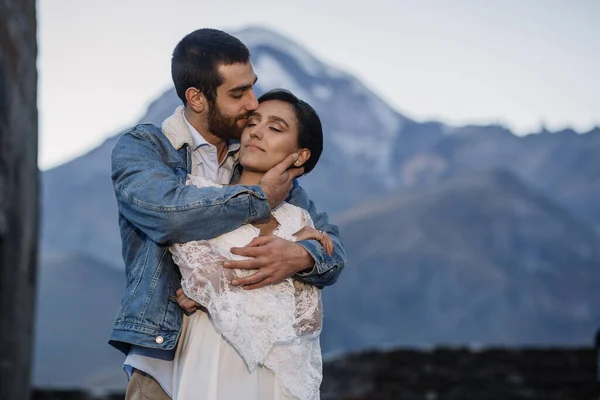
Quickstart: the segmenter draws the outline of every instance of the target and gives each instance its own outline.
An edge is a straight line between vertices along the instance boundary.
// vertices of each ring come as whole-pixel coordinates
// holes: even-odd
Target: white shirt
[[[184,119],[193,139],[193,147],[192,158],[194,175],[204,177],[216,183],[225,185],[229,183],[231,179],[235,162],[234,154],[240,149],[240,143],[236,141],[230,141],[226,157],[219,164],[217,148],[206,141],[202,135],[191,125],[184,115]],[[124,368],[129,380],[134,368],[144,372],[154,378],[169,397],[173,398],[173,378],[175,350],[169,351],[150,349],[133,345],[130,350],[124,362]]]

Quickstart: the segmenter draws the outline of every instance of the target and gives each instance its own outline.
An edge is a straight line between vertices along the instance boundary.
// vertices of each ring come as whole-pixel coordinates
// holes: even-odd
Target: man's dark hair
[[[178,97],[187,105],[185,93],[188,88],[194,87],[203,93],[210,105],[214,105],[216,100],[216,90],[223,82],[223,78],[218,71],[219,65],[229,65],[237,63],[247,63],[250,59],[249,49],[238,39],[222,31],[218,30],[205,28],[194,31],[187,35],[178,43],[173,52],[171,66],[172,77]]]
[[[298,145],[302,148],[308,148],[311,152],[311,156],[303,165],[305,174],[311,171],[316,165],[319,159],[323,149],[323,134],[321,122],[317,112],[306,102],[298,98],[288,90],[282,89],[275,89],[265,93],[257,99],[259,103],[270,100],[279,100],[290,104],[295,113],[298,126]]]

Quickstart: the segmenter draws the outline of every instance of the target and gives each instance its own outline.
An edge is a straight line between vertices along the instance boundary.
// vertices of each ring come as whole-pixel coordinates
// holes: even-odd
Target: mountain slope
[[[545,131],[541,133],[518,137],[502,126],[468,126],[451,129],[439,123],[417,123],[409,122],[398,139],[393,153],[397,186],[419,186],[438,182],[467,173],[498,168],[509,170],[521,177],[526,183],[541,190],[577,215],[600,227],[600,212],[597,205],[600,201],[600,158],[596,156],[600,151],[600,128],[596,128],[585,134],[578,134],[570,129],[552,133]]]
[[[126,377],[120,367],[125,357],[107,344],[108,338],[125,285],[125,278],[123,273],[99,260],[86,255],[76,254],[45,254],[42,267],[39,275],[40,289],[38,293],[34,368],[33,379],[36,386],[47,387],[83,387],[122,388]]]
[[[349,264],[337,284],[324,291],[326,322],[323,343],[328,350],[393,345],[429,345],[437,343],[534,344],[571,344],[589,341],[600,322],[600,312],[596,309],[600,296],[596,288],[600,283],[600,240],[595,232],[541,194],[529,189],[511,174],[501,171],[466,176],[449,181],[435,188],[405,191],[383,200],[360,207],[338,218],[348,254]]]

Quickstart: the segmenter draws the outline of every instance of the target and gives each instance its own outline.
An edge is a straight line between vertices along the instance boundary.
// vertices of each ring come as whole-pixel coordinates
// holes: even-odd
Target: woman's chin
[[[260,165],[249,163],[240,163],[243,169],[244,170],[250,172],[257,173],[261,173],[263,174],[267,172],[270,168],[266,168],[264,165]]]

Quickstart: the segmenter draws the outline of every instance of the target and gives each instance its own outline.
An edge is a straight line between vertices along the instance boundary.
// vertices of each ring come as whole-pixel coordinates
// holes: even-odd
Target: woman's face
[[[298,150],[298,126],[296,116],[290,104],[279,100],[269,100],[261,103],[256,111],[251,114],[241,137],[240,162],[245,170],[257,172],[265,172],[282,161],[289,155]]]

